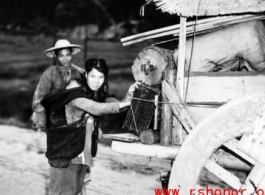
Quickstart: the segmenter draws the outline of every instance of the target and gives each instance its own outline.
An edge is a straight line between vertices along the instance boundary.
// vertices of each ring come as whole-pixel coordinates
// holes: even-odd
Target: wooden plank
[[[180,20],[179,40],[179,42],[178,58],[177,75],[177,86],[176,86],[178,90],[180,98],[183,100],[185,98],[184,95],[184,80],[185,64],[185,60],[186,42],[186,19],[185,17],[181,17]],[[182,144],[183,141],[182,126],[178,126],[177,132],[178,140],[179,142],[175,144]],[[186,130],[188,131],[187,128]],[[182,124],[183,126],[183,123]]]
[[[165,146],[172,145],[172,132],[173,118],[173,114],[168,104],[162,104],[161,115],[160,137],[160,144]],[[168,81],[169,82],[174,86],[175,80],[176,69],[172,69],[175,67],[168,66],[164,72],[163,75],[163,79]],[[162,102],[166,102],[165,93],[163,86],[162,89],[162,96],[163,94]]]
[[[159,96],[157,95],[155,95],[155,103],[154,101],[155,106],[154,121],[154,125],[153,129],[156,130],[158,129],[158,119],[160,108],[160,106],[158,104]]]
[[[251,171],[241,188],[243,189],[241,190],[245,190],[244,193],[245,194],[257,194],[254,192],[256,192],[258,188],[262,183],[263,186],[262,182],[265,177],[265,166],[262,164],[258,162],[257,162],[253,169]],[[263,193],[258,193],[261,194],[265,194]]]
[[[172,144],[175,145],[181,146],[182,143],[181,140],[185,140],[185,138],[186,138],[188,134],[184,128],[182,128],[182,124],[179,121],[177,117],[173,117],[173,121],[172,134]],[[175,86],[178,86],[177,81],[177,79],[175,79]],[[179,133],[180,130],[182,130],[182,134]],[[181,138],[180,136],[181,134]]]
[[[180,148],[180,146],[162,146],[158,144],[148,145],[137,142],[132,143],[117,141],[113,141],[111,147],[113,151],[126,154],[135,155],[141,156],[149,158],[158,158],[168,160],[174,160],[176,157]],[[215,156],[222,167],[232,169],[242,170],[246,171],[250,171],[251,169],[250,167],[232,155],[224,151],[217,153]]]
[[[135,39],[137,39],[148,36],[149,35],[153,35],[158,33],[167,32],[165,31],[175,30],[180,28],[180,24],[176,24],[178,25],[173,25],[166,27],[161,28],[149,31],[137,34],[123,38],[119,41],[124,42],[129,41]],[[223,16],[225,17],[218,17],[210,18],[206,19],[198,20],[197,25],[211,22],[216,21],[220,21],[225,19],[226,21],[229,17],[229,19],[235,19],[235,17]],[[190,21],[192,22],[187,22],[187,26],[194,26],[194,21]]]
[[[187,104],[190,103],[200,103],[205,104],[209,103],[214,104],[212,103],[222,104],[241,97],[246,94],[250,94],[264,89],[265,83],[265,73],[239,73],[241,72],[233,73],[228,73],[222,72],[224,73],[190,73],[189,84],[186,100]],[[185,77],[185,84],[187,83]]]
[[[185,139],[187,135],[187,133],[184,128],[180,127],[182,126],[181,124],[176,117],[173,117],[172,135],[172,145],[179,145],[179,146],[181,145],[180,142],[181,144],[180,140],[185,140]],[[182,131],[182,136],[180,139],[179,134],[178,132],[180,131],[180,130],[181,128],[183,132]]]
[[[185,105],[180,97],[178,92],[171,84],[166,81],[163,81],[162,83],[162,87],[164,91],[164,94],[170,107],[176,118],[178,118],[178,119],[184,127],[187,132],[190,132],[196,125],[196,124],[192,116],[189,112],[186,105]]]
[[[260,72],[254,71],[255,72],[249,71],[251,72],[244,72],[237,71],[233,72],[190,72],[190,74],[187,73],[186,71],[185,76],[186,78],[189,75],[191,77],[204,77],[202,76],[209,77],[249,77],[256,76],[265,75],[265,73],[264,72]]]
[[[165,27],[165,28],[153,30],[151,33],[147,32],[141,34],[135,35],[121,39],[121,42],[123,42],[123,46],[125,46],[144,41],[145,40],[171,35],[178,36],[180,37],[181,31],[181,23],[180,25]],[[200,33],[203,31],[220,27],[221,26],[225,26],[242,22],[244,22],[256,19],[262,19],[265,17],[263,16],[255,16],[251,15],[249,16],[238,16],[234,18],[223,19],[219,21],[213,21],[213,23],[203,23],[199,25],[200,21],[198,22],[197,27],[195,34]],[[187,36],[193,35],[194,31],[194,21],[186,23],[188,27],[189,26],[186,31],[187,32]]]
[[[224,146],[228,149],[240,156],[240,157],[244,159],[253,165],[257,164],[256,163],[256,160],[251,157],[237,148],[237,146],[239,142],[238,140],[234,139],[230,140],[229,141],[224,143],[223,146]]]
[[[175,157],[177,154],[180,147],[178,146],[162,146],[158,144],[148,145],[143,144],[138,142],[136,143],[130,143],[115,141],[113,141],[111,147],[113,151],[122,153],[127,154],[135,155],[153,158],[166,159],[170,160],[171,159],[175,159]]]
[[[265,113],[262,109],[257,116],[254,122],[253,128],[249,131],[245,133],[244,134],[241,139],[237,147],[242,151],[261,163],[265,166],[265,130],[264,132],[265,126]],[[263,106],[264,108],[265,110],[265,106]]]
[[[241,183],[238,177],[234,176],[233,174],[228,171],[224,169],[220,166],[211,160],[208,160],[205,165],[205,168],[212,173],[218,177],[229,185],[233,188],[239,190],[242,184]]]
[[[122,133],[120,134],[103,134],[103,137],[108,139],[117,140],[128,142],[135,142],[139,141],[139,136],[136,135],[131,133]]]
[[[184,77],[185,59],[186,41],[186,18],[182,17],[181,16],[180,23],[180,35],[178,55],[177,78],[177,85],[180,96],[182,99],[184,96]]]

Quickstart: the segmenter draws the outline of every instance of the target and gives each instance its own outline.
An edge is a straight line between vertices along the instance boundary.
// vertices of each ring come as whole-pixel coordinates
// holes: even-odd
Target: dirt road
[[[42,137],[41,147],[37,147],[34,140],[36,134],[34,131],[11,126],[0,126],[0,195],[43,195],[47,194],[47,188],[49,180],[49,166],[43,152],[45,147],[45,136]],[[116,153],[111,150],[109,146],[99,145],[99,152],[94,162],[95,165],[92,169],[92,180],[89,186],[90,195],[141,195],[154,195],[154,188],[161,188],[160,182],[155,180],[159,177],[159,173],[170,169],[170,162],[156,159],[152,159],[150,163],[146,158]]]

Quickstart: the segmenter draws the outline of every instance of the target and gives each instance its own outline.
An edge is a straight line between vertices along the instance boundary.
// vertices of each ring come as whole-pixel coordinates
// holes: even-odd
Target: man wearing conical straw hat
[[[67,40],[63,39],[57,41],[54,46],[44,51],[44,55],[49,58],[55,58],[57,62],[57,65],[53,65],[45,71],[41,77],[34,94],[32,106],[33,112],[31,119],[33,123],[33,128],[37,129],[38,133],[36,141],[39,142],[41,131],[45,131],[46,127],[46,113],[45,109],[41,103],[45,96],[48,95],[54,94],[66,88],[70,81],[72,77],[77,78],[81,78],[83,74],[84,70],[76,66],[72,62],[73,56],[80,52],[83,48],[79,45],[72,44]],[[64,162],[59,160],[55,166],[58,167],[64,167]],[[76,185],[71,188],[76,191],[80,190],[78,185]],[[49,194],[53,195],[57,194],[57,191],[50,190]],[[59,193],[60,189],[68,186],[57,186]],[[62,177],[58,174],[54,173],[52,175],[56,177]],[[74,183],[81,185],[84,181],[79,181]],[[87,170],[83,169],[84,173],[85,174]],[[90,177],[89,172],[86,177]],[[80,177],[75,179],[80,180]],[[54,181],[50,181],[51,183]]]
[[[31,119],[33,123],[33,127],[39,130],[41,129],[44,130],[46,129],[46,123],[45,110],[41,103],[45,95],[49,94],[53,94],[61,90],[66,88],[67,85],[71,79],[71,75],[78,74],[82,74],[83,70],[72,63],[73,56],[80,52],[83,48],[79,45],[72,44],[67,40],[63,39],[57,41],[54,47],[52,47],[44,51],[44,55],[49,58],[56,58],[58,65],[54,65],[46,70],[41,77],[34,94],[32,107],[33,111],[33,115],[32,115]]]

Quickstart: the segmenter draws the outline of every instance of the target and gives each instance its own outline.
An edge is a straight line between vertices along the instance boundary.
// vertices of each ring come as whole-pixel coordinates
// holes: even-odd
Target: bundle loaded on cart
[[[265,189],[265,134],[264,130],[265,123],[265,15],[240,15],[241,13],[265,11],[265,2],[256,0],[257,6],[234,0],[228,4],[223,1],[214,0],[210,1],[202,0],[194,1],[200,4],[199,9],[186,5],[197,5],[190,0],[182,1],[151,0],[159,5],[163,4],[162,9],[169,12],[182,15],[180,24],[136,35],[122,39],[124,46],[151,38],[161,37],[165,35],[174,35],[179,38],[179,45],[174,51],[155,46],[150,46],[140,51],[132,67],[132,72],[136,81],[142,81],[142,85],[135,91],[130,109],[122,127],[132,132],[131,134],[115,134],[104,136],[113,139],[112,149],[121,153],[174,160],[170,175],[168,188],[179,188],[182,194],[190,194],[190,190],[195,188],[201,172],[205,168],[220,178],[234,189],[239,191],[245,189],[245,194],[253,194],[259,189]],[[213,17],[186,23],[185,16],[208,15],[240,14],[231,16]],[[241,181],[238,177],[225,169],[247,170],[249,173],[245,181]],[[230,9],[232,5],[237,5],[234,9]]]

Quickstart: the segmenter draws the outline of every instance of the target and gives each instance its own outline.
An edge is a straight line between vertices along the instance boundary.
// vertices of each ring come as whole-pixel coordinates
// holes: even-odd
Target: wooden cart
[[[189,75],[189,78],[184,75],[184,62],[186,31],[186,18],[181,17],[181,22],[178,26],[179,30],[173,32],[178,34],[179,38],[179,51],[178,66],[176,80],[177,87],[169,80],[164,79],[162,83],[162,89],[163,97],[168,101],[172,103],[167,105],[170,109],[177,120],[182,124],[188,135],[185,139],[181,138],[183,135],[183,130],[175,131],[181,139],[174,143],[174,145],[164,146],[159,144],[145,145],[139,142],[139,138],[132,135],[125,135],[127,141],[129,140],[132,142],[112,141],[112,149],[117,152],[154,158],[158,158],[174,160],[168,186],[169,189],[180,189],[181,193],[185,195],[198,193],[195,188],[201,171],[205,168],[221,179],[237,191],[244,190],[242,194],[265,194],[265,131],[262,130],[265,128],[265,72],[249,72],[245,73],[239,72],[205,73],[200,73],[194,72]],[[240,179],[224,168],[233,168],[249,170],[249,174],[245,181],[240,181]],[[220,155],[220,148],[226,149],[231,155]],[[183,102],[184,92],[187,87],[189,88],[185,103]],[[158,36],[149,32],[148,38],[154,38]],[[115,139],[123,140],[123,136],[117,134]],[[260,8],[265,9],[265,5],[263,2]],[[139,43],[139,39],[130,41]],[[206,105],[199,107],[193,105]],[[189,81],[185,87],[187,78]],[[242,12],[239,8],[237,13]],[[163,123],[168,123],[165,119]],[[209,106],[214,104],[218,106]],[[170,128],[176,128],[176,122],[175,126]],[[197,15],[196,11],[193,15]],[[210,14],[215,15],[220,13]]]
[[[229,90],[238,90],[238,96],[241,96],[242,91],[250,95],[244,95],[231,101],[215,110],[203,119],[197,124],[193,123],[189,123],[192,129],[181,146],[163,146],[159,144],[147,145],[140,143],[138,137],[131,135],[128,138],[128,134],[124,135],[113,135],[112,138],[121,140],[124,138],[132,143],[121,141],[112,141],[112,147],[113,151],[134,155],[144,156],[150,158],[160,158],[174,161],[171,172],[168,188],[176,188],[181,190],[185,194],[190,194],[190,189],[194,189],[198,180],[201,170],[205,168],[220,178],[233,188],[238,190],[243,189],[249,190],[244,194],[250,194],[258,189],[262,188],[265,183],[265,158],[264,149],[265,137],[263,129],[265,126],[265,90],[258,90],[252,93],[253,88],[244,88],[252,82],[263,88],[265,80],[265,74],[251,73],[240,75],[237,73],[222,73],[223,77],[215,77],[213,75],[205,80],[212,80],[228,79],[223,75],[227,74],[235,83],[240,84],[232,87],[230,81],[230,86],[220,86],[224,91],[229,92]],[[228,168],[246,170],[250,171],[248,178],[243,182],[238,178],[223,168]],[[218,152],[220,148],[224,148],[229,151],[232,155],[223,155]],[[232,93],[224,93],[231,95],[222,98],[232,98]],[[207,111],[203,108],[198,108],[207,115]],[[210,82],[213,86],[215,82]]]

